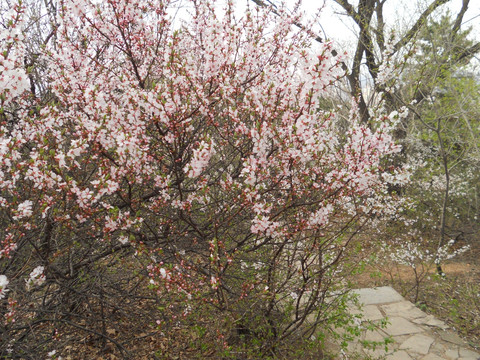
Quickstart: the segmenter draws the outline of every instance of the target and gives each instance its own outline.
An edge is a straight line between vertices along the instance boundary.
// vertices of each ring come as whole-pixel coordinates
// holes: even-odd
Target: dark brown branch
[[[369,120],[369,115],[367,106],[363,94],[360,81],[360,70],[361,62],[364,56],[365,55],[369,72],[375,80],[378,70],[378,66],[376,63],[373,51],[373,42],[369,30],[371,19],[373,15],[375,6],[375,0],[361,0],[358,7],[358,11],[356,12],[351,4],[344,0],[336,0],[336,2],[344,8],[347,13],[357,24],[360,28],[359,38],[353,61],[351,74],[347,77],[351,88],[352,94],[357,100],[360,115],[362,123],[367,124]]]
[[[420,16],[416,22],[412,27],[405,35],[404,37],[397,42],[394,46],[394,52],[396,52],[401,48],[407,44],[417,33],[420,29],[426,22],[428,17],[439,7],[447,3],[450,0],[435,0]]]
[[[354,8],[348,1],[344,0],[335,0],[335,2],[341,6],[354,21],[358,24],[360,23],[359,15],[355,10]]]
[[[385,50],[385,43],[384,28],[385,26],[383,14],[383,4],[384,6],[386,0],[381,1],[377,0],[377,5],[376,3],[375,11],[377,19],[377,29],[374,29],[374,31],[379,47],[382,52]]]
[[[462,24],[463,19],[464,15],[468,9],[468,7],[470,0],[463,0],[462,3],[462,7],[460,11],[457,15],[454,25],[452,29],[453,34],[456,34],[459,30]]]
[[[467,58],[471,57],[480,52],[480,42],[477,43],[461,52],[455,57],[455,61],[457,62],[465,60]]]

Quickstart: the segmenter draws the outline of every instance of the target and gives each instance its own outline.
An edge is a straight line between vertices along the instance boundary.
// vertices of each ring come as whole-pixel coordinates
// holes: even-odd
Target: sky
[[[307,16],[311,16],[317,13],[319,8],[323,8],[320,14],[320,18],[315,32],[323,38],[333,40],[337,49],[351,53],[355,50],[358,32],[354,23],[349,17],[345,15],[345,11],[333,0],[302,0],[301,8],[306,12]],[[421,14],[433,0],[386,0],[384,7],[384,14],[386,26],[390,26],[400,31],[408,29],[413,25]],[[473,31],[471,37],[480,40],[480,0],[470,0],[470,5],[464,17],[463,26],[473,26]],[[452,14],[456,15],[462,7],[462,0],[450,0],[448,3],[440,7],[441,11],[450,10]],[[236,11],[239,16],[244,12],[248,3],[250,7],[256,6],[252,0],[234,0],[237,6]],[[177,19],[183,18],[185,15],[184,11],[191,5],[188,0],[179,0],[174,3],[183,9],[177,15]],[[298,0],[263,0],[263,1],[278,4],[285,1],[288,8],[293,8]],[[217,0],[216,6],[220,9],[224,7],[226,0]],[[353,6],[357,6],[359,0],[348,0]]]
[[[320,16],[320,24],[326,37],[346,44],[355,41],[355,25],[347,16],[343,15],[346,12],[333,0],[302,0],[302,8],[309,14],[315,13],[318,8],[324,4],[324,8]],[[421,13],[434,0],[387,0],[384,6],[385,23],[393,25],[404,29],[411,26],[418,18]],[[473,26],[478,38],[480,38],[480,0],[471,0],[469,7],[464,17],[464,26],[468,25]],[[462,0],[452,0],[448,3],[440,8],[445,9],[449,9],[454,14],[458,13],[462,5]],[[358,0],[348,0],[354,6],[358,5]],[[295,1],[289,0],[288,3],[292,8]]]

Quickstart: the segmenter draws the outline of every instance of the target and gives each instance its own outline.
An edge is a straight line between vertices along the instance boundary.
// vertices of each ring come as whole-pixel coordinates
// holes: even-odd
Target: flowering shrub
[[[46,46],[40,58],[48,64],[48,84],[54,100],[45,102],[29,97],[21,81],[14,90],[8,74],[1,78],[3,117],[0,132],[2,231],[1,256],[8,261],[0,269],[11,281],[10,297],[19,299],[16,312],[18,327],[6,326],[6,342],[18,353],[40,351],[34,338],[52,342],[51,329],[41,324],[93,334],[114,345],[126,357],[131,356],[127,348],[132,336],[130,329],[121,341],[112,335],[122,331],[117,318],[132,316],[133,299],[153,299],[157,310],[139,315],[155,329],[167,330],[207,308],[223,313],[225,321],[217,331],[222,346],[229,347],[228,326],[266,338],[259,350],[269,353],[284,339],[300,332],[309,334],[332,313],[328,310],[337,300],[327,296],[338,287],[354,236],[373,218],[394,211],[387,184],[406,181],[402,170],[384,166],[384,158],[399,151],[390,134],[398,115],[377,111],[372,127],[361,125],[353,108],[347,133],[337,130],[335,113],[320,109],[320,103],[342,72],[328,42],[313,52],[311,34],[291,26],[301,18],[279,10],[277,16],[265,10],[248,11],[238,20],[230,3],[222,13],[207,1],[193,2],[191,17],[178,28],[172,26],[169,1],[124,0],[93,1],[65,0],[59,8],[55,46]],[[11,43],[20,50],[2,55],[17,76],[24,71],[19,57],[23,42],[19,35]],[[139,284],[149,285],[155,295],[146,298]],[[13,17],[21,18],[22,8],[17,5]],[[2,40],[2,47],[9,47],[12,40]],[[7,112],[13,102],[19,111]],[[23,292],[25,281],[30,292]],[[54,348],[61,354],[58,342]]]

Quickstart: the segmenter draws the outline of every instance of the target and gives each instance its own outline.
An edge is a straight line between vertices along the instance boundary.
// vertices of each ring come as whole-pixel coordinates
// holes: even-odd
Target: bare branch
[[[470,0],[463,0],[462,3],[462,7],[459,13],[458,12],[452,31],[455,35],[461,27],[464,15],[468,9],[468,7]]]
[[[404,37],[395,44],[394,49],[395,52],[407,44],[415,35],[425,23],[427,19],[436,9],[445,4],[450,0],[435,0],[421,15],[411,29],[406,33]]]

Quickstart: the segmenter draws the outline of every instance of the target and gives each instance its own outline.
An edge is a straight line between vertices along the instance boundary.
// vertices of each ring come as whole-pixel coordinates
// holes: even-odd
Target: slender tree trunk
[[[448,158],[445,149],[441,133],[440,126],[441,121],[439,118],[437,122],[436,135],[437,135],[440,147],[440,155],[441,155],[446,184],[443,198],[443,202],[440,221],[440,236],[439,241],[437,247],[437,254],[436,263],[437,273],[441,276],[445,276],[441,266],[439,257],[438,256],[438,252],[445,243],[445,233],[446,221],[447,207],[449,199],[450,175],[449,176]]]

